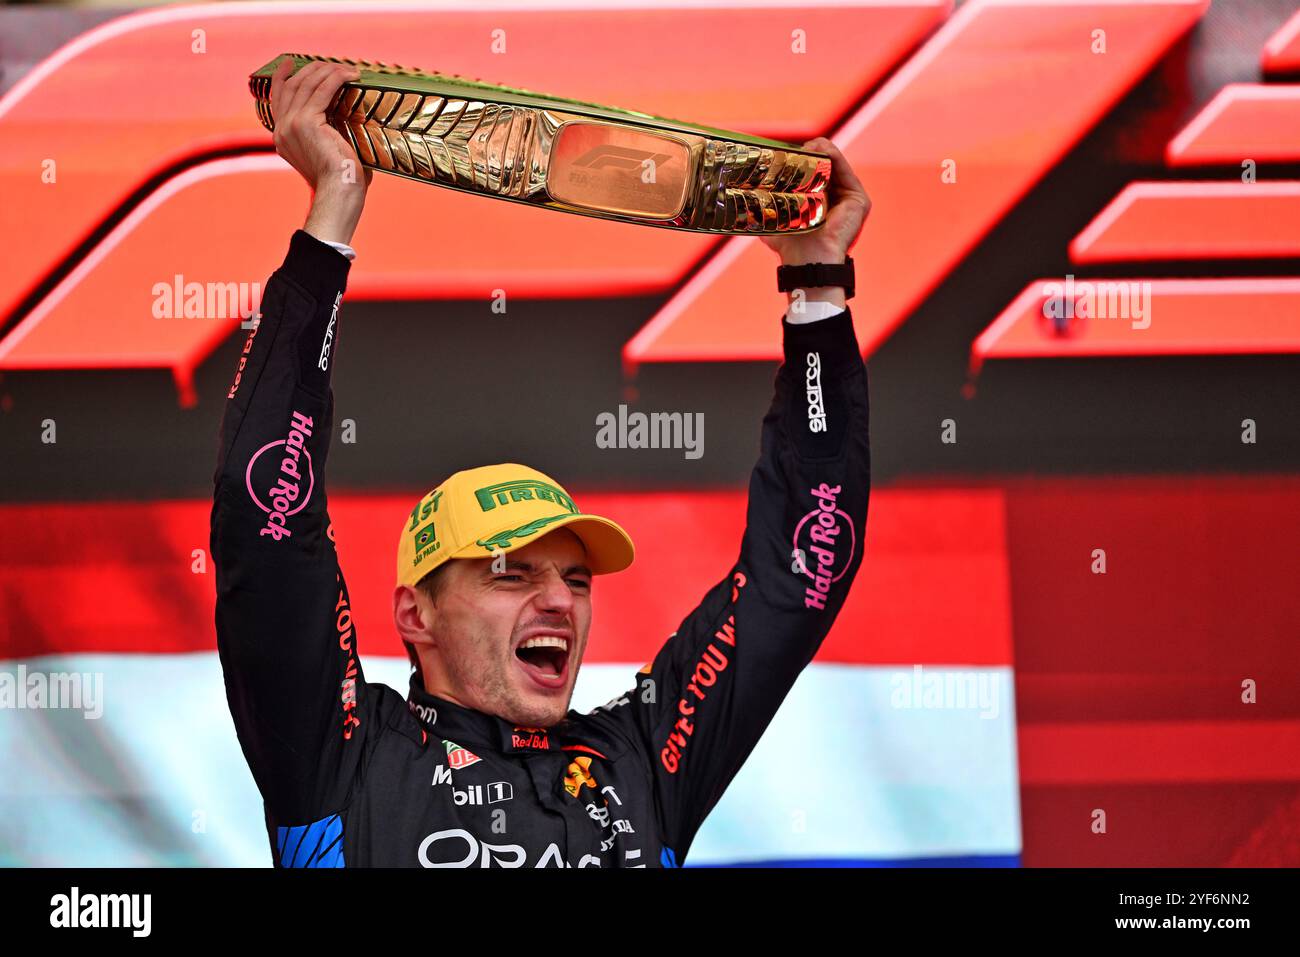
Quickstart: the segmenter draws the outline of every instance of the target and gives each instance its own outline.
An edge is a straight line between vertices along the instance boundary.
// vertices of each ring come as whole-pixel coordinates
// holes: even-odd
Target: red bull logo
[[[550,750],[548,729],[533,727],[515,727],[512,734],[512,746],[515,748],[535,750]]]

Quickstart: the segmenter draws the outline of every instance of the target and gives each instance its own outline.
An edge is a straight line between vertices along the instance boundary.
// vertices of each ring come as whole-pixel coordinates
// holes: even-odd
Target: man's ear
[[[393,595],[393,609],[394,625],[402,640],[415,644],[430,643],[433,620],[436,613],[432,602],[424,592],[412,586],[406,585],[396,585]]]

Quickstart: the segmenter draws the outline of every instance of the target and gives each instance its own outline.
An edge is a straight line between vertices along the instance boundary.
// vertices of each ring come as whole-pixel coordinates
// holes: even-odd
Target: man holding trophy
[[[827,634],[861,563],[869,487],[867,379],[846,301],[853,294],[850,250],[871,204],[841,152],[824,137],[797,147],[566,101],[457,81],[328,59],[284,56],[253,77],[278,152],[302,175],[314,193],[310,213],[265,288],[259,323],[249,336],[223,413],[210,540],[217,569],[217,642],[239,740],[265,803],[266,825],[276,866],[675,866]],[[332,424],[331,374],[340,358],[342,299],[372,169],[571,212],[651,225],[759,236],[781,259],[777,286],[791,295],[783,327],[784,354],[749,488],[747,523],[736,562],[705,593],[624,695],[584,715],[568,707],[591,627],[594,579],[632,564],[633,542],[614,521],[584,512],[554,478],[520,464],[489,465],[452,474],[391,523],[398,536],[392,619],[414,666],[408,695],[364,680],[350,605],[327,511],[324,477]],[[649,163],[664,173],[639,193],[618,170],[637,173]]]

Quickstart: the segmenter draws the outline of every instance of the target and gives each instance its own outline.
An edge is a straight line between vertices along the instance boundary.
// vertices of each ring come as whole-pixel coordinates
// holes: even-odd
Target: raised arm
[[[736,562],[678,627],[627,695],[593,712],[590,718],[622,728],[646,752],[657,793],[663,841],[681,863],[698,829],[755,746],[803,668],[809,665],[839,612],[862,560],[870,478],[867,376],[842,288],[795,290],[782,325],[784,360],[776,376],[774,397],[762,425],[760,456],[750,478],[746,525]],[[817,139],[806,145],[833,155],[835,200],[826,226],[810,236],[764,240],[786,263],[843,262],[865,219],[870,201],[844,158],[829,140]]]
[[[338,565],[327,508],[325,477],[333,410],[330,379],[339,345],[339,310],[350,266],[346,250],[363,204],[368,176],[340,176],[344,161],[356,155],[338,133],[323,124],[324,109],[346,78],[346,68],[322,63],[287,80],[281,71],[273,88],[277,150],[305,176],[314,193],[306,228],[293,233],[285,260],[265,286],[258,323],[248,337],[228,394],[221,427],[211,523],[211,547],[217,579],[216,631],[229,702],[239,739],[274,827],[290,829],[309,824],[341,809],[355,776],[363,740],[373,721],[359,663],[347,588]],[[281,863],[303,863],[287,851],[276,856]]]

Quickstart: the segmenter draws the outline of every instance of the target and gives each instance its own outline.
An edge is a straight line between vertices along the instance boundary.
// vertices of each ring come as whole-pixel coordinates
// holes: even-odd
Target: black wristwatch
[[[853,258],[847,255],[844,263],[812,263],[800,265],[782,265],[777,268],[778,291],[789,292],[797,288],[811,288],[825,286],[840,286],[844,288],[846,300],[854,297],[855,291],[855,278]]]

